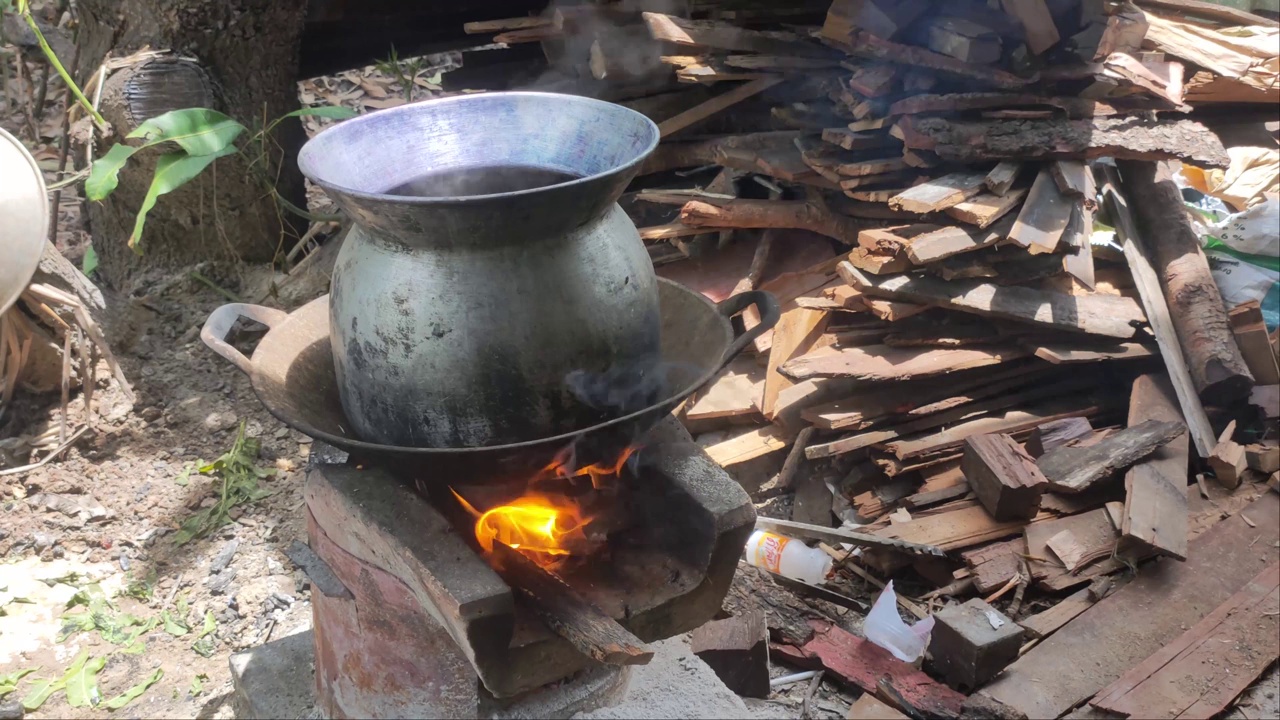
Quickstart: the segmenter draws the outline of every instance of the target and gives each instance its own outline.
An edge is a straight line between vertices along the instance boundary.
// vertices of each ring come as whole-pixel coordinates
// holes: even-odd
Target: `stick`
[[[660,137],[664,139],[673,134],[770,88],[783,81],[783,77],[768,77],[747,82],[676,115],[659,124]]]
[[[532,560],[503,544],[496,542],[492,556],[494,568],[550,630],[561,636],[581,652],[602,663],[614,665],[646,665],[653,657],[653,651],[611,617],[581,596],[561,579],[537,566]]]
[[[730,296],[756,289],[764,271],[772,245],[774,233],[767,230],[762,233],[758,241],[746,276],[736,284]]]
[[[0,470],[0,477],[27,472],[41,467],[59,455],[70,447],[91,428],[87,425],[79,430],[63,443],[49,453],[38,462],[14,468],[4,470]]]
[[[930,555],[945,558],[945,551],[935,546],[919,544],[848,531],[841,528],[830,528],[799,522],[762,517],[757,517],[756,522],[757,529],[776,531],[787,535],[839,544],[850,544],[868,547],[896,550],[918,555]]]
[[[28,291],[43,299],[58,302],[72,309],[79,324],[102,353],[127,399],[131,402],[135,399],[134,393],[114,355],[111,351],[100,329],[77,298],[48,285],[34,283],[28,286]]]

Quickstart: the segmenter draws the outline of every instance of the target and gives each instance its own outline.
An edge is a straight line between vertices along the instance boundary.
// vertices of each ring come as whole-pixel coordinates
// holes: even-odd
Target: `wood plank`
[[[492,550],[494,570],[510,585],[526,606],[554,632],[564,638],[577,650],[602,663],[613,665],[647,664],[653,658],[653,651],[615,620],[580,595],[561,579],[538,566],[529,558],[501,543],[496,543]]]
[[[1047,327],[1125,339],[1134,336],[1137,327],[1146,319],[1137,303],[1130,298],[1101,294],[1081,296],[1020,286],[1004,286],[972,280],[946,281],[926,276],[912,276],[872,277],[842,262],[838,267],[842,279],[865,294],[898,300],[938,306],[979,315],[1020,321]]]
[[[967,369],[1009,362],[1027,356],[1027,351],[1015,348],[899,348],[877,345],[837,350],[826,348],[793,360],[782,366],[781,372],[795,381],[823,377],[855,378],[862,380],[901,380],[940,375]]]
[[[886,443],[885,448],[900,460],[908,460],[934,454],[959,447],[965,438],[975,434],[1001,432],[1016,435],[1049,421],[1077,416],[1089,417],[1101,411],[1112,398],[1089,395],[1080,395],[1076,397],[1055,399],[1030,408],[1020,409],[960,423],[941,432],[910,437]]]
[[[1014,208],[1019,207],[1028,190],[1020,188],[1002,195],[991,193],[979,194],[970,199],[957,204],[945,210],[946,214],[960,221],[982,228],[987,228]]]
[[[951,16],[939,16],[931,19],[923,30],[927,33],[927,46],[932,50],[968,63],[986,64],[996,62],[1001,56],[1002,45],[999,36],[989,28],[966,18]]]
[[[705,389],[698,394],[693,402],[684,412],[685,421],[691,423],[717,419],[749,416],[759,412],[764,380],[764,371],[751,358],[737,358]]]
[[[898,660],[887,651],[826,621],[809,620],[814,632],[812,639],[801,647],[789,645],[772,645],[774,654],[799,667],[825,669],[842,682],[895,704],[904,703],[908,705],[913,717],[958,717],[965,700],[964,696],[933,679],[912,665]]]
[[[1005,434],[983,434],[967,437],[961,466],[970,488],[986,510],[997,520],[1028,520],[1038,514],[1041,496],[1047,487],[1047,481],[1032,459],[1013,438]]]
[[[1277,363],[1277,358],[1272,349],[1270,339],[1261,311],[1260,303],[1255,299],[1234,307],[1228,314],[1229,322],[1245,363],[1258,385],[1271,385],[1280,383],[1280,367]]]
[[[856,247],[848,255],[845,261],[856,267],[874,275],[902,273],[912,268],[912,262],[903,252],[877,252],[871,251],[864,247]]]
[[[850,55],[931,70],[948,76],[961,78],[969,85],[1010,89],[1019,89],[1034,81],[994,67],[964,62],[943,54],[919,47],[899,43],[884,39],[867,32],[852,32],[843,41],[828,37],[832,44]]]
[[[984,183],[991,192],[999,196],[1005,195],[1010,190],[1020,174],[1023,167],[1022,162],[1010,161],[1006,160],[999,163],[984,177]]]
[[[1102,601],[1011,664],[1002,675],[981,692],[1032,717],[1059,717],[1084,701],[1190,627],[1254,578],[1263,562],[1275,562],[1277,549],[1271,544],[1280,528],[1280,496],[1269,492],[1253,502],[1245,511],[1258,527],[1232,521],[1220,522],[1190,543],[1187,563],[1163,561],[1141,567],[1135,580]]]
[[[1147,317],[1150,323],[1175,392],[1186,424],[1199,457],[1207,458],[1216,444],[1216,440],[1180,346],[1178,335],[1159,279],[1153,266],[1147,244],[1138,234],[1138,229],[1127,199],[1119,190],[1119,174],[1114,168],[1108,167],[1104,169],[1106,181],[1103,188],[1103,196],[1110,215],[1114,219],[1117,236],[1123,244],[1125,257]]]
[[[1149,345],[1131,342],[1102,347],[1071,345],[1064,343],[1034,343],[1033,353],[1037,357],[1056,365],[1073,364],[1084,364],[1110,360],[1131,360],[1152,358],[1159,355],[1158,350]]]
[[[956,172],[915,186],[903,193],[890,199],[888,203],[892,209],[921,213],[925,213],[946,209],[964,201],[980,193],[984,187],[985,174],[968,172]]]
[[[948,551],[961,549],[1018,534],[1028,524],[1029,520],[997,521],[979,504],[969,507],[922,517],[916,517],[907,522],[897,523],[876,531],[872,534],[918,544],[937,546]],[[1031,522],[1050,519],[1052,515],[1040,512]]]
[[[746,82],[661,122],[658,126],[660,137],[664,139],[675,133],[710,117],[736,104],[754,96],[782,82],[784,77],[769,77]]]
[[[1025,532],[1028,565],[1038,586],[1058,590],[1088,582],[1092,576],[1112,572],[1124,566],[1117,559],[1107,557],[1113,553],[1119,538],[1105,506],[1028,526]],[[1070,533],[1081,547],[1082,556],[1088,553],[1090,561],[1108,558],[1083,570],[1073,571],[1064,565],[1050,545],[1050,541],[1064,532]]]
[[[1224,168],[1229,166],[1229,158],[1219,139],[1205,126],[1193,120],[1152,119],[1135,116],[1131,117],[1098,117],[1085,119],[957,120],[938,117],[903,117],[895,123],[907,148],[933,151],[946,162],[977,163],[1005,160],[1047,160],[1065,156],[1088,159],[1107,157],[1145,161],[1175,159],[1199,166]]]
[[[1059,601],[1053,606],[1036,614],[1018,621],[1030,639],[1040,639],[1050,635],[1087,610],[1106,595],[1093,586],[1084,588]],[[1104,579],[1107,588],[1111,587],[1111,579]]]
[[[1122,540],[1121,548],[1126,550],[1135,545],[1180,560],[1186,560],[1188,537],[1186,496],[1189,436],[1184,432],[1132,467],[1125,474],[1126,494],[1121,532]],[[1179,423],[1183,419],[1171,384],[1166,375],[1141,375],[1134,381],[1130,401],[1128,424],[1133,425],[1145,419]]]
[[[729,228],[764,229],[805,229],[853,245],[859,233],[868,223],[844,215],[833,213],[820,203],[801,200],[734,199],[729,201],[706,202],[701,200],[693,200],[685,204],[680,211],[680,222],[689,227],[724,229]]]
[[[1069,222],[1076,202],[1061,192],[1048,169],[1043,167],[1037,175],[1014,225],[1009,234],[1009,239],[1033,252],[1050,253],[1055,251]]]
[[[705,448],[709,457],[723,467],[748,461],[786,448],[789,444],[785,434],[780,428],[771,425],[765,427],[747,431],[728,439]]]
[[[889,540],[877,535],[851,531],[840,528],[835,528],[773,518],[757,517],[756,528],[772,531],[793,537],[815,540],[820,540],[833,544],[851,544],[863,547],[870,547],[900,551],[915,555],[924,555],[938,557],[946,556],[942,549],[928,545],[906,543]]]
[[[1133,717],[1207,719],[1217,715],[1260,675],[1280,654],[1275,639],[1279,633],[1276,619],[1280,614],[1280,563],[1273,563],[1195,625],[1171,643],[1160,649],[1100,692],[1089,703],[1095,707]]]
[[[551,18],[537,17],[516,17],[493,20],[464,23],[463,28],[465,34],[478,34],[497,33],[506,31],[550,26],[552,22]]]
[[[1112,434],[1098,442],[1085,447],[1064,445],[1047,452],[1036,461],[1055,492],[1069,494],[1083,492],[1100,480],[1104,479],[1146,457],[1184,432],[1186,427],[1179,421],[1147,420]]]
[[[1018,19],[1025,31],[1027,47],[1036,55],[1041,54],[1059,42],[1060,35],[1047,6],[1045,0],[1001,0],[1001,5],[1007,13]]]
[[[783,313],[775,327],[773,341],[770,351],[764,385],[762,411],[766,418],[772,420],[775,414],[776,401],[781,390],[793,384],[791,380],[779,373],[779,367],[797,356],[806,353],[825,330],[829,317],[829,313],[800,307],[796,307]]]
[[[1051,422],[1038,426],[1032,431],[1025,444],[1025,449],[1034,458],[1039,458],[1047,452],[1056,448],[1093,435],[1094,431],[1088,419],[1076,417]]]
[[[1010,540],[1002,541],[959,553],[961,558],[970,570],[975,588],[978,592],[986,594],[1002,587],[1021,570],[1022,556],[1026,554],[1026,542],[1021,536]]]

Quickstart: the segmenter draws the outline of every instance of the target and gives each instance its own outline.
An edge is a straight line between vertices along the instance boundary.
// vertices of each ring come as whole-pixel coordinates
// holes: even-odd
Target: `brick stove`
[[[353,461],[317,443],[305,483],[309,545],[328,568],[312,569],[317,708],[328,717],[423,717],[564,716],[607,703],[626,686],[627,668],[598,663],[548,628],[485,561],[465,520],[459,522],[444,503],[416,491],[407,474]],[[675,419],[669,417],[648,433],[618,480],[617,503],[628,519],[609,535],[607,551],[559,573],[576,592],[646,642],[678,635],[702,624],[717,614],[756,516],[745,491],[698,447]]]

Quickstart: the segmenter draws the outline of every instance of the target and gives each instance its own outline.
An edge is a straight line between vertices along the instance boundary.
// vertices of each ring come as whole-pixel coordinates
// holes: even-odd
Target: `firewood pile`
[[[782,319],[715,383],[681,408],[682,418],[715,460],[735,474],[768,515],[792,522],[769,528],[819,546],[839,561],[820,598],[888,576],[922,589],[912,607],[928,615],[946,598],[978,598],[1021,633],[994,672],[1023,655],[986,693],[1030,716],[1059,716],[1176,638],[1275,560],[1276,504],[1264,484],[1280,485],[1276,425],[1280,412],[1277,334],[1267,329],[1257,304],[1225,308],[1174,178],[1179,166],[1240,173],[1219,134],[1225,124],[1261,124],[1280,97],[1279,25],[1273,19],[1194,0],[953,2],[836,0],[813,17],[810,3],[732,12],[719,2],[678,14],[644,11],[640,3],[560,7],[549,16],[485,24],[497,42],[552,41],[559,68],[574,68],[584,83],[554,86],[608,97],[651,115],[664,139],[621,204],[636,222],[660,273],[719,299],[744,290],[769,290],[782,305]],[[1092,686],[1037,687],[1091,642],[1119,644],[1098,627],[1061,628],[1111,593],[1129,598],[1096,615],[1116,626],[1176,589],[1146,584],[1142,573],[1156,555],[1184,563],[1178,577],[1207,576],[1222,584],[1202,611],[1162,611],[1143,621],[1147,636],[1110,655]],[[817,620],[808,643],[789,632],[781,657],[824,669],[915,716],[953,710],[917,678],[907,682],[925,695],[884,693],[882,664],[865,678],[828,650],[840,628]],[[1117,711],[1151,700],[1162,671],[1159,663],[1097,702]],[[1211,554],[1240,536],[1266,546],[1252,565],[1216,566]],[[936,673],[971,692],[995,674],[970,669]],[[1277,655],[1272,642],[1231,686],[1243,688]],[[1205,693],[1206,718],[1229,703],[1235,693]],[[770,630],[793,624],[766,606]]]

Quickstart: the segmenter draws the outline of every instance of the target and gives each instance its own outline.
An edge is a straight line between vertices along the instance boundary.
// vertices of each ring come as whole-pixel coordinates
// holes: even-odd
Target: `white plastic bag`
[[[887,650],[897,658],[905,662],[912,663],[922,657],[929,643],[931,632],[934,625],[934,619],[932,615],[909,627],[901,618],[897,611],[897,601],[891,580],[874,603],[865,620],[863,628],[866,639]]]

